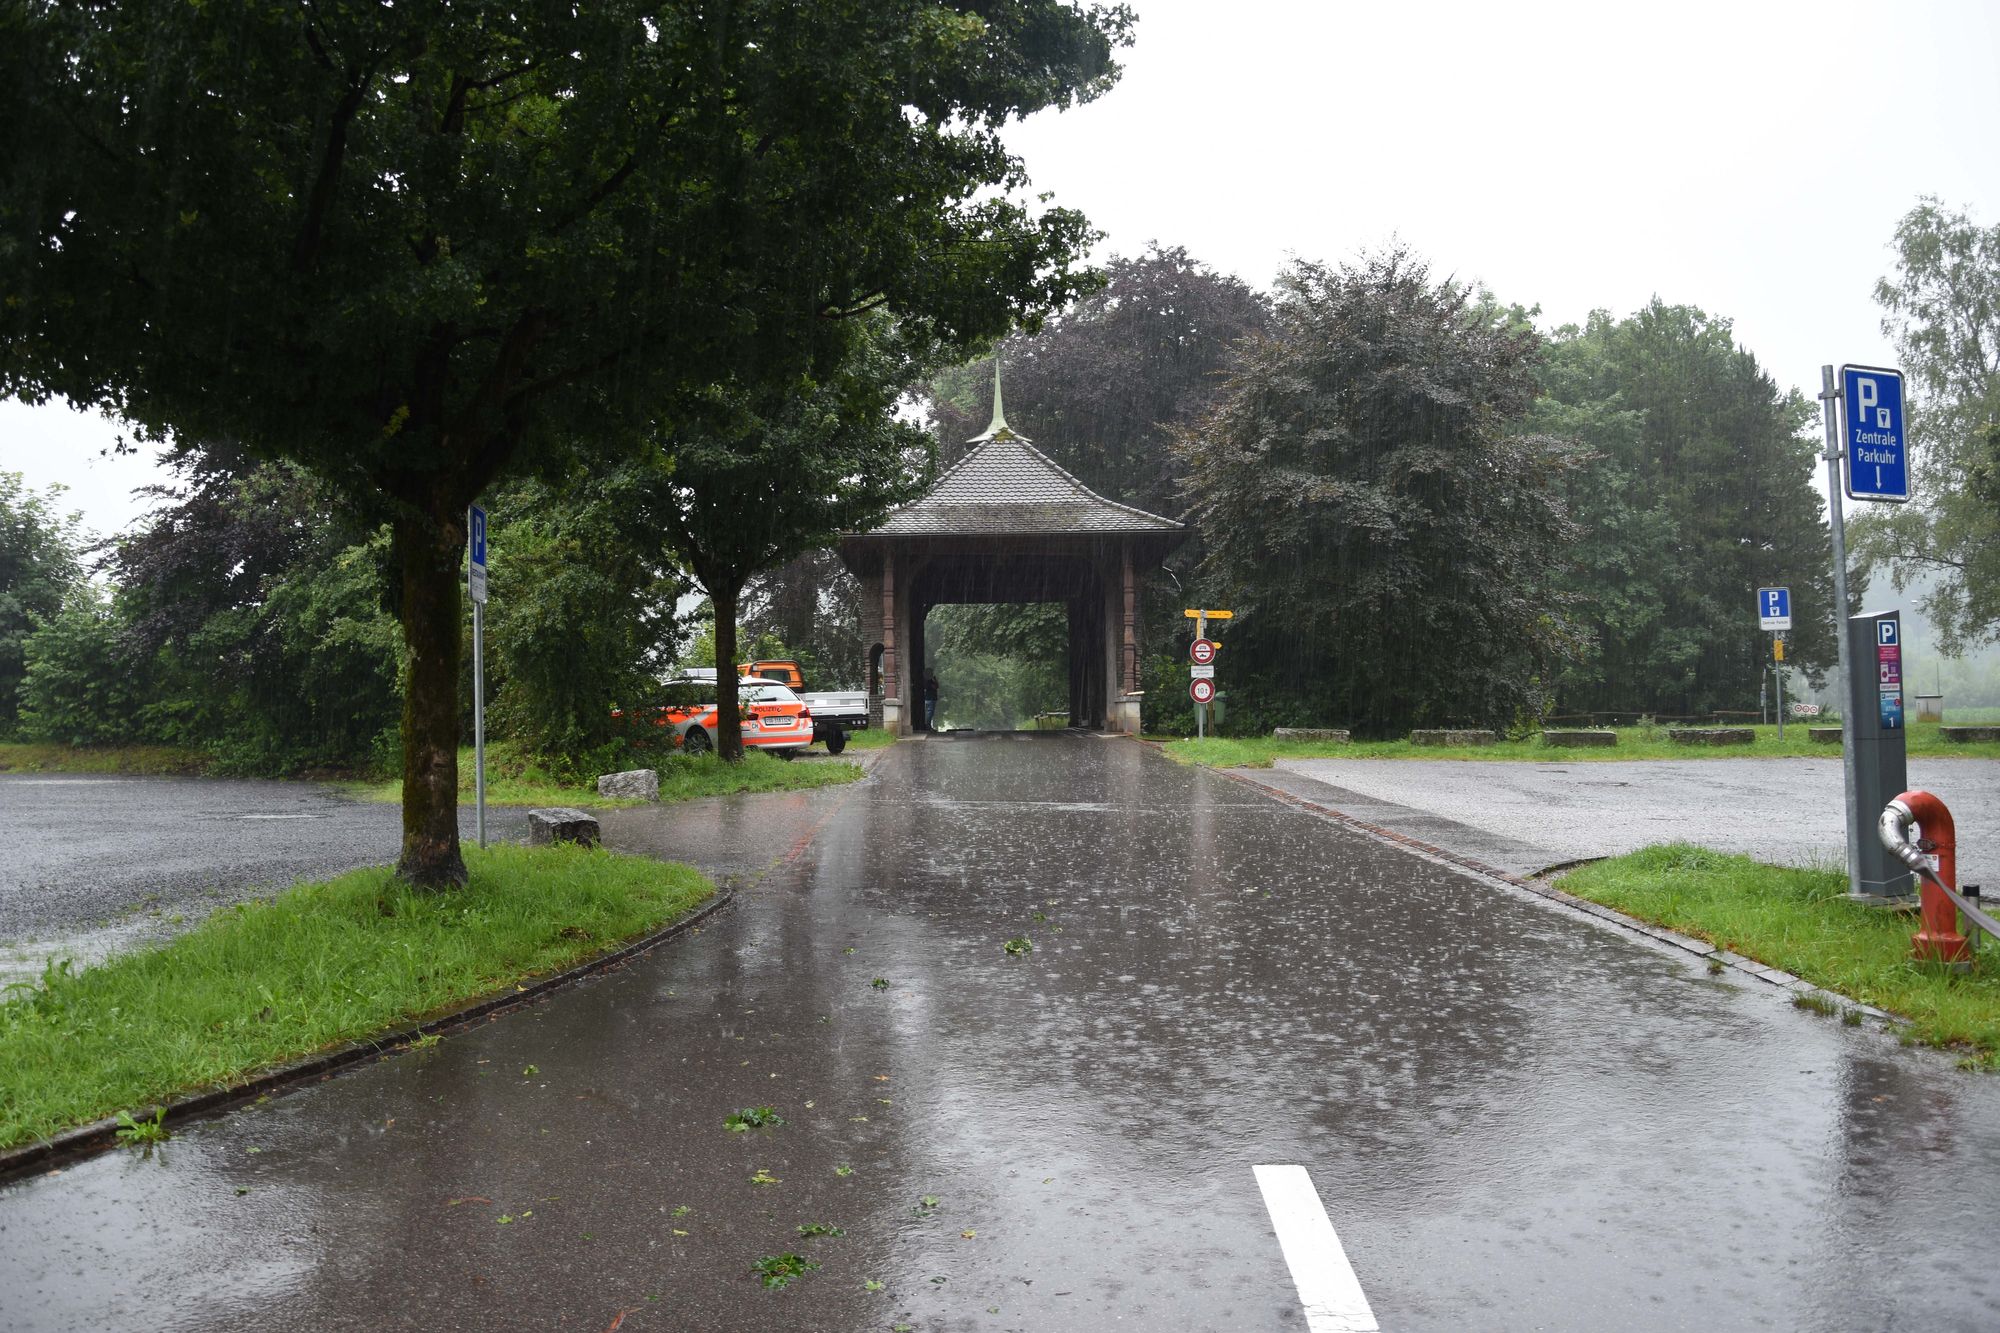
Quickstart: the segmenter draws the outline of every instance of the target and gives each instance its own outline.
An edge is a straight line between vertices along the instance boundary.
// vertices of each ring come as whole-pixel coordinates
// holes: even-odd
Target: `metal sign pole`
[[[1835,604],[1834,623],[1838,647],[1838,664],[1843,686],[1842,699],[1852,699],[1852,669],[1847,623],[1850,612],[1847,585],[1840,468],[1841,446],[1836,418],[1841,394],[1834,365],[1823,365],[1821,399],[1824,423]],[[1846,857],[1851,892],[1859,892],[1862,863],[1862,832],[1857,810],[1857,759],[1855,734],[1857,719],[1843,717],[1842,750]]]
[[[1196,706],[1198,731],[1197,740],[1205,740],[1205,723],[1208,710],[1208,704],[1198,702]],[[1197,639],[1207,639],[1206,627],[1207,619],[1206,613],[1204,609],[1197,618]]]
[[[479,846],[484,847],[486,843],[484,750],[483,619],[483,602],[475,601],[473,605],[473,679],[475,738],[475,781],[476,833]]]

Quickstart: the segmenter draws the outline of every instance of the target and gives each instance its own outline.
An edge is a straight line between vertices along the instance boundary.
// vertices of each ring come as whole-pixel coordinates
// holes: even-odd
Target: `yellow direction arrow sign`
[[[1184,617],[1197,620],[1197,638],[1207,639],[1207,622],[1211,619],[1224,620],[1233,618],[1233,611],[1214,609],[1184,609]]]

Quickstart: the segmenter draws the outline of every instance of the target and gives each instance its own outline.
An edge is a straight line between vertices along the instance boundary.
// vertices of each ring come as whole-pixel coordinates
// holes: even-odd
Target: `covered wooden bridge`
[[[1139,733],[1141,722],[1140,669],[1140,578],[1186,537],[1184,524],[1097,496],[1015,432],[1005,422],[997,366],[992,424],[924,496],[894,511],[874,530],[841,538],[840,557],[861,582],[863,642],[867,643],[871,723],[903,735],[922,724],[926,616],[935,606],[964,603],[1063,603],[1068,609],[1069,714],[1071,726]]]

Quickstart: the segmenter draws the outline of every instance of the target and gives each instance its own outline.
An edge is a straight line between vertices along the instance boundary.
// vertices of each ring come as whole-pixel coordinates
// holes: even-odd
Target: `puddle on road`
[[[101,963],[114,954],[130,952],[165,940],[185,926],[177,927],[162,919],[145,917],[49,939],[12,942],[0,947],[0,993],[13,985],[38,985],[48,964],[63,957],[72,960],[76,970]]]

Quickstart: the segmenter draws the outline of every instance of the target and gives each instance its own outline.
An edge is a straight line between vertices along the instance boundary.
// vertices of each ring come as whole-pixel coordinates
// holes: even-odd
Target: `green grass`
[[[213,762],[212,757],[199,752],[171,747],[146,745],[81,748],[47,743],[0,743],[0,772],[27,772],[197,775],[207,772]]]
[[[180,1093],[235,1083],[259,1068],[400,1026],[585,960],[678,918],[712,895],[715,886],[691,867],[570,846],[466,848],[470,882],[463,890],[433,895],[411,892],[383,868],[358,871],[230,908],[164,945],[78,971],[53,965],[38,987],[15,989],[0,1009],[0,1147],[9,1147]]]
[[[885,729],[874,727],[848,732],[848,747],[860,749],[874,749],[885,748],[895,743],[896,737]]]
[[[1845,901],[1846,877],[1841,871],[1780,868],[1680,843],[1652,848],[1578,868],[1559,879],[1561,889],[1787,971],[1825,989],[1909,1019],[1909,1038],[1926,1044],[1962,1049],[1984,1067],[2000,1062],[2000,955],[1988,941],[1971,973],[1956,974],[1912,961],[1910,940],[1918,925],[1914,916],[1858,906]]]
[[[790,762],[753,750],[738,764],[725,764],[713,756],[663,755],[643,761],[660,772],[660,801],[673,802],[727,794],[810,789],[856,781],[864,772],[857,764],[834,761]],[[489,749],[488,805],[557,806],[616,808],[644,803],[600,797],[594,785],[563,784],[535,766],[517,764]],[[395,803],[401,801],[401,779],[338,784],[346,794],[358,800]],[[462,801],[472,801],[475,781],[472,750],[468,748],[459,753],[459,788]]]
[[[1418,747],[1404,740],[1339,743],[1278,741],[1268,737],[1186,739],[1170,740],[1162,748],[1174,759],[1201,766],[1268,767],[1277,758],[1426,759],[1471,759],[1496,761],[1589,762],[1646,759],[1669,759],[1817,757],[1839,759],[1840,746],[1810,742],[1804,725],[1788,723],[1781,743],[1775,726],[1754,726],[1754,744],[1723,746],[1684,746],[1674,743],[1663,728],[1617,728],[1618,743],[1611,747],[1551,747],[1543,744],[1538,733],[1525,740],[1507,740],[1483,747]],[[1951,744],[1941,740],[1937,724],[1911,724],[1905,737],[1908,755],[2000,759],[2000,743]]]

